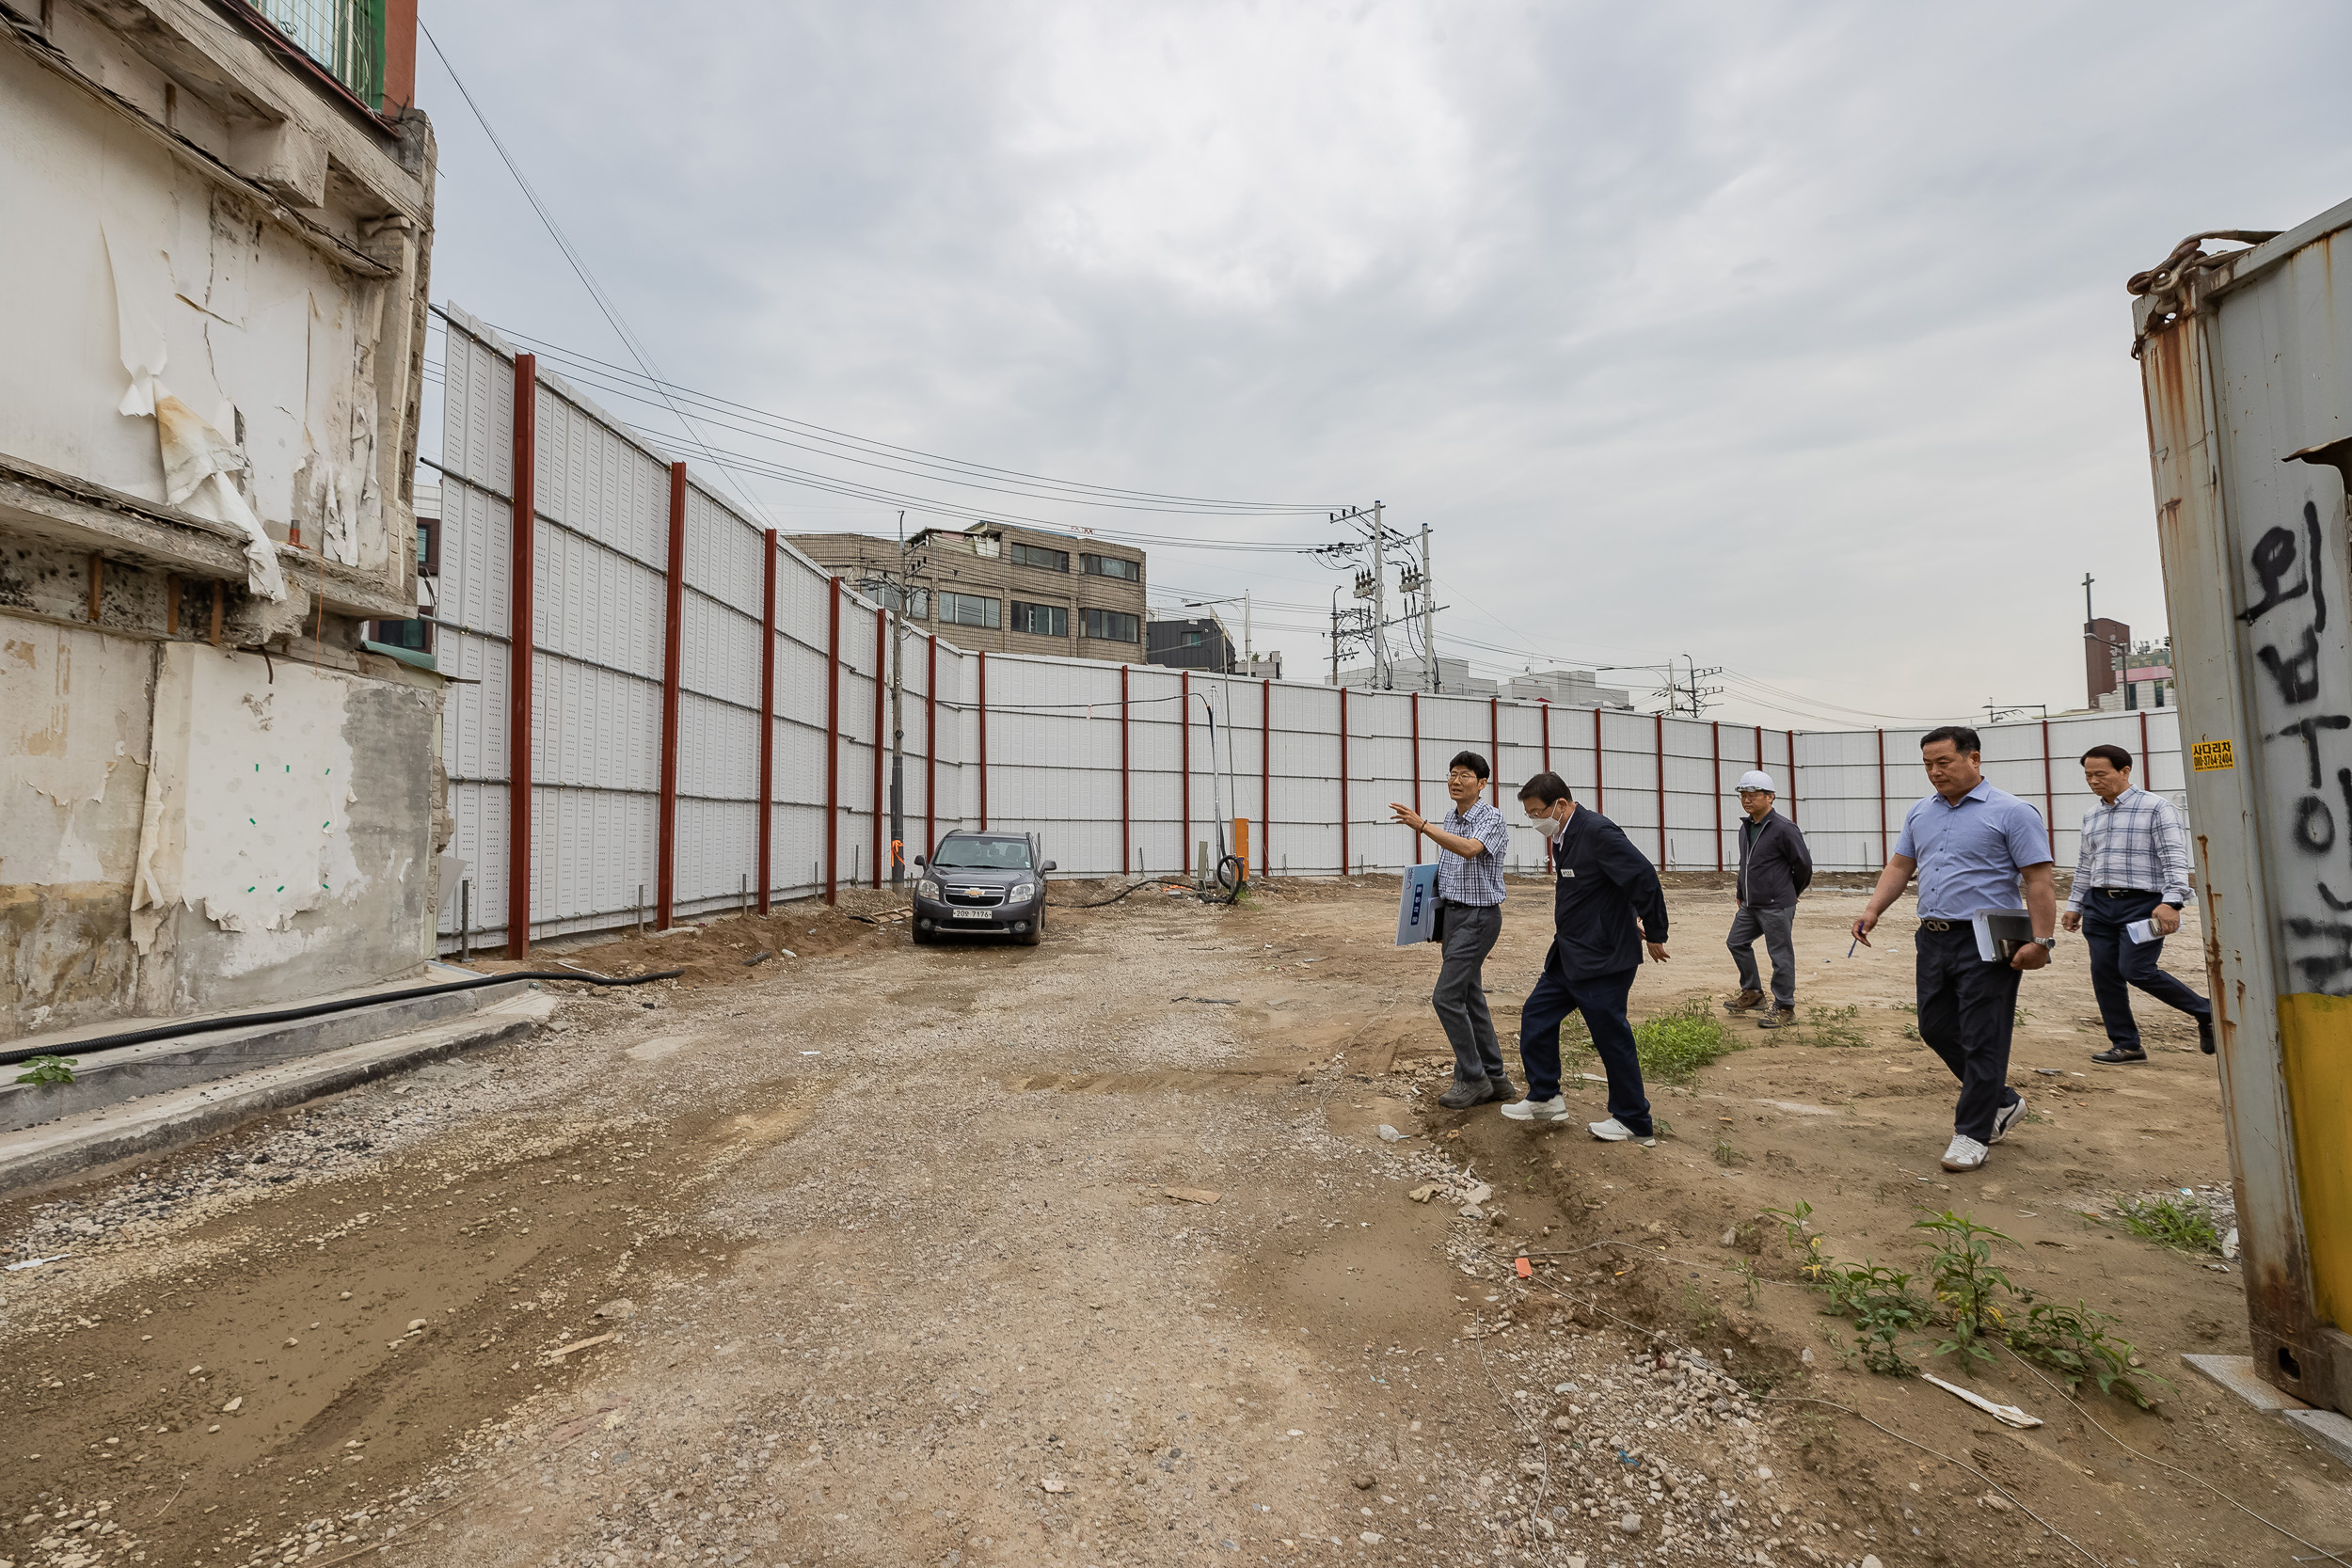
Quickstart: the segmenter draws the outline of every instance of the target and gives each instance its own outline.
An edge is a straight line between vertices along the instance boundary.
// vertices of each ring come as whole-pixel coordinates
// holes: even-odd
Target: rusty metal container
[[[2129,281],[2148,417],[2156,514],[2180,695],[2180,727],[2194,833],[2255,1362],[2268,1381],[2315,1406],[2352,1410],[2352,565],[2344,471],[2352,448],[2352,201],[2282,234],[2217,231],[2185,240],[2162,265]]]

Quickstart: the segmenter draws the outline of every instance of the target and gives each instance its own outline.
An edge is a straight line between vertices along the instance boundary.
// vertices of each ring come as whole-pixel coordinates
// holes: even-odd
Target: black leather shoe
[[[2217,1053],[2217,1045],[2212,1018],[2209,1014],[2198,1020],[2200,1046],[2203,1053],[2210,1055]]]
[[[2106,1065],[2143,1063],[2147,1059],[2144,1050],[2116,1046],[2106,1052],[2094,1054],[2090,1059],[2095,1062]]]

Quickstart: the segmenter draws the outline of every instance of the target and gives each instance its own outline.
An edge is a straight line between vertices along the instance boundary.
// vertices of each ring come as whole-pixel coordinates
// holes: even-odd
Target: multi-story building
[[[0,9],[0,1039],[128,1014],[165,1015],[309,995],[417,972],[430,956],[446,822],[437,754],[441,677],[367,647],[369,623],[416,618],[419,553],[412,512],[435,163],[431,125],[412,108],[416,0],[12,0]]]
[[[962,531],[925,530],[907,540],[902,561],[912,571],[906,610],[910,623],[969,650],[1055,654],[1121,662],[1144,662],[1145,555],[1142,550],[1014,525],[985,522]],[[790,543],[812,560],[874,596],[895,605],[902,551],[893,539],[861,534],[792,535]]]
[[[1216,616],[1199,618],[1152,620],[1146,624],[1146,661],[1165,667],[1225,673],[1236,673],[1242,661],[1233,639]]]

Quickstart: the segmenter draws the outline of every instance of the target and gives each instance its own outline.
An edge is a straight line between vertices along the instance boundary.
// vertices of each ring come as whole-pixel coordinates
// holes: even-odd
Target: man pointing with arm
[[[1438,939],[1441,943],[1441,968],[1431,999],[1455,1055],[1454,1082],[1438,1100],[1448,1109],[1466,1109],[1486,1101],[1509,1100],[1514,1091],[1504,1069],[1483,987],[1483,963],[1499,938],[1505,895],[1502,859],[1508,851],[1508,826],[1500,811],[1481,799],[1490,776],[1489,765],[1481,754],[1464,750],[1451,763],[1447,789],[1454,806],[1438,826],[1402,803],[1391,802],[1394,820],[1433,840],[1438,849]]]
[[[1882,915],[1899,898],[1915,869],[1919,879],[1915,975],[1919,1035],[1961,1082],[1952,1139],[1942,1160],[1944,1169],[1968,1173],[1983,1167],[1989,1148],[2025,1118],[2026,1103],[2006,1082],[2021,972],[2046,966],[2055,940],[2057,907],[2051,853],[2043,823],[2029,805],[1982,780],[1979,735],[1966,726],[1946,726],[1922,737],[1921,759],[1934,793],[1915,803],[1863,913],[1851,929],[1865,945]],[[2021,886],[2033,938],[2007,963],[1981,959],[1971,918],[1981,911],[2017,908]]]

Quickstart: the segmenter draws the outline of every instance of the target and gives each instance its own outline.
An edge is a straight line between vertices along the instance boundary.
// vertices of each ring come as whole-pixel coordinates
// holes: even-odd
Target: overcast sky
[[[2199,229],[2284,229],[2352,196],[2343,72],[2352,17],[2342,6],[1251,4],[434,5],[424,17],[501,136],[669,379],[741,404],[925,451],[1108,487],[1322,506],[1383,501],[1395,527],[1433,529],[1440,645],[1491,675],[1558,663],[1642,665],[1686,654],[1732,672],[1718,717],[1825,728],[2013,704],[2083,705],[2081,576],[2097,576],[2098,610],[2153,636],[2165,620],[2125,279]],[[427,47],[418,92],[440,136],[434,293],[501,325],[602,359],[628,358]],[[972,507],[1148,534],[1154,602],[1254,593],[1256,642],[1317,679],[1335,573],[1310,559],[1175,541],[1327,542],[1326,518],[1142,515],[999,496],[829,462],[707,429],[712,443],[938,499],[937,525]],[[764,480],[744,480],[779,528],[890,531],[891,508]]]

